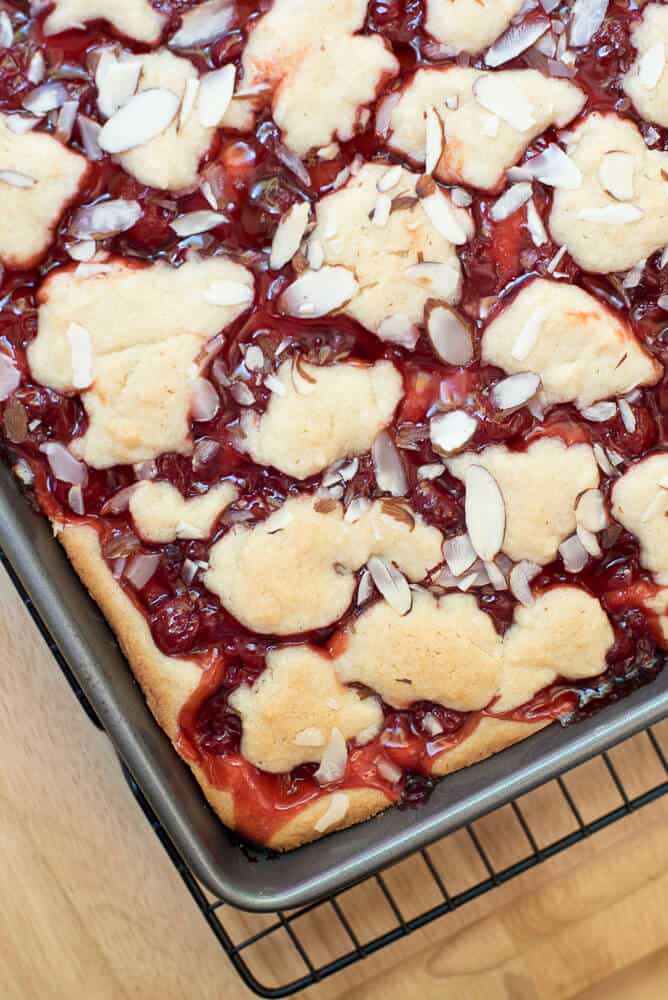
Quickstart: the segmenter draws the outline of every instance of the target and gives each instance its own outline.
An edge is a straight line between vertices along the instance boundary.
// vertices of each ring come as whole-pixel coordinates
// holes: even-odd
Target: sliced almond
[[[428,335],[433,348],[440,360],[447,364],[461,366],[469,364],[473,358],[473,345],[470,331],[468,326],[458,313],[444,306],[439,305],[429,310],[427,325]]]
[[[184,214],[179,216],[170,223],[170,227],[179,237],[184,238],[194,235],[211,231],[229,220],[224,214],[207,210],[200,210]]]
[[[443,152],[444,137],[443,132],[443,124],[434,107],[430,105],[427,109],[425,114],[426,134],[425,169],[425,174],[432,174],[438,165]]]
[[[506,514],[505,505],[501,491],[494,477],[483,466],[473,465],[467,470],[466,478],[465,516],[467,529],[472,544],[479,557],[485,562],[492,562],[502,547],[505,534]]]
[[[469,442],[476,432],[478,424],[476,420],[463,410],[455,410],[450,412],[437,415],[430,420],[430,437],[433,447],[438,451],[444,454],[452,454],[456,452]]]
[[[522,132],[527,131],[536,124],[532,104],[519,88],[506,77],[493,74],[485,74],[477,79],[473,87],[473,93],[477,102],[488,111],[495,115],[515,130]]]
[[[552,143],[541,153],[524,163],[520,169],[523,174],[535,179],[548,186],[570,190],[578,190],[582,185],[582,173],[574,161],[556,144]]]
[[[575,0],[572,10],[572,18],[570,28],[570,44],[574,47],[587,46],[604,21],[608,8],[609,0]]]
[[[391,317],[387,317],[381,322],[377,331],[378,338],[382,340],[400,345],[410,350],[414,349],[418,339],[419,333],[417,328],[410,318],[405,314],[399,313]]]
[[[271,270],[279,270],[289,262],[298,251],[308,223],[310,208],[308,202],[301,202],[293,205],[282,218],[273,237],[270,261]]]
[[[387,432],[383,431],[378,435],[373,444],[371,453],[374,466],[375,476],[379,490],[396,497],[405,496],[408,491],[408,482],[404,466],[398,450]]]
[[[588,560],[588,554],[581,541],[577,535],[573,535],[563,541],[559,547],[559,551],[565,568],[568,573],[576,574],[582,571]]]
[[[119,154],[143,145],[155,138],[167,129],[175,119],[180,103],[179,97],[171,91],[163,88],[151,88],[134,95],[108,120],[99,133],[97,140],[101,148],[111,154]]]
[[[289,315],[310,318],[322,317],[342,307],[357,293],[359,286],[352,272],[343,267],[323,266],[319,271],[307,271],[288,287],[281,300],[282,309]]]
[[[95,80],[98,92],[97,102],[100,113],[103,117],[108,119],[122,107],[136,91],[141,71],[141,60],[134,58],[126,58],[118,60],[110,50],[104,50],[97,67]]]
[[[634,185],[635,159],[632,154],[621,151],[611,151],[602,157],[598,172],[598,176],[603,189],[619,201],[630,201],[634,196]]]
[[[24,173],[12,170],[0,170],[0,182],[9,186],[21,189],[29,189],[35,186],[37,182],[34,178]]]
[[[591,489],[584,492],[580,497],[576,506],[575,512],[577,524],[593,534],[603,530],[608,526],[608,517],[602,492],[597,489]]]
[[[346,742],[342,734],[338,728],[334,727],[331,731],[330,737],[321,759],[320,765],[314,775],[315,780],[321,785],[333,783],[341,780],[345,774],[348,762],[348,754]]]
[[[505,411],[524,406],[536,393],[542,384],[540,378],[537,374],[530,372],[512,375],[494,385],[491,391],[491,399],[498,410]]]
[[[492,68],[498,67],[515,58],[533,45],[546,33],[550,26],[550,21],[544,17],[538,17],[533,20],[522,21],[518,24],[513,24],[490,48],[485,56],[485,63]]]
[[[636,429],[637,424],[635,415],[629,403],[624,399],[620,399],[618,403],[620,415],[625,429],[628,433],[633,433]]]
[[[89,387],[92,381],[92,347],[90,334],[88,330],[79,324],[70,322],[66,331],[70,347],[73,378],[71,383],[75,389],[85,389]]]
[[[200,83],[200,79],[195,77],[189,77],[186,81],[183,95],[179,112],[179,121],[177,126],[181,132],[189,120],[194,108],[199,93]]]
[[[235,13],[233,0],[206,0],[196,7],[184,12],[181,17],[181,26],[168,43],[171,48],[187,48],[206,45],[213,41],[226,32],[233,22]]]
[[[459,577],[474,564],[477,558],[477,554],[472,545],[468,534],[462,534],[446,540],[443,545],[443,552],[444,558],[449,569],[455,577]]]
[[[642,86],[649,90],[654,90],[657,86],[663,75],[666,63],[665,43],[659,41],[654,45],[639,59],[638,66],[638,78]]]
[[[580,410],[580,412],[583,418],[591,422],[601,423],[606,422],[614,418],[617,412],[617,406],[615,402],[611,401],[602,401]]]
[[[372,213],[371,220],[374,225],[380,228],[384,228],[387,224],[389,220],[392,208],[392,200],[387,194],[379,193]]]
[[[464,245],[470,238],[472,233],[470,224],[465,227],[461,220],[461,210],[455,211],[448,196],[429,178],[431,183],[421,188],[418,184],[418,195],[421,200],[421,204],[431,224],[443,238],[456,245]],[[420,191],[426,189],[426,193],[421,195]]]
[[[576,528],[577,536],[585,551],[594,558],[601,558],[602,552],[598,540],[595,534],[584,527],[579,523]]]
[[[401,616],[408,614],[412,606],[412,593],[408,582],[402,573],[390,562],[373,555],[366,564],[376,587],[387,603]]]
[[[60,107],[67,100],[69,95],[65,87],[60,82],[50,82],[41,85],[32,91],[23,99],[22,104],[27,111],[36,116],[43,116]]]
[[[502,221],[508,218],[528,202],[532,194],[532,185],[528,182],[520,182],[510,187],[495,203],[490,212],[490,217],[494,222]]]
[[[308,727],[296,734],[293,741],[297,746],[314,747],[318,747],[323,746],[325,742],[325,738],[322,730],[316,727]]]
[[[206,74],[201,79],[198,100],[198,111],[200,124],[206,128],[215,128],[219,126],[228,108],[233,96],[236,76],[236,67],[231,63],[219,69]]]
[[[644,212],[636,206],[628,203],[617,203],[598,208],[583,209],[578,212],[577,218],[582,221],[605,225],[624,225],[639,221],[644,217]]]
[[[385,193],[393,189],[398,184],[402,177],[403,173],[403,168],[399,164],[388,169],[384,175],[380,179],[377,184],[377,190],[380,192]]]
[[[547,310],[540,308],[534,311],[518,335],[513,345],[511,353],[512,357],[516,360],[522,361],[526,359],[531,352],[537,341],[543,324],[547,316]]]
[[[541,570],[540,565],[524,560],[514,566],[510,573],[509,582],[511,592],[516,599],[523,605],[528,607],[533,605],[535,601],[531,588],[531,582]]]
[[[240,282],[228,281],[217,281],[207,287],[204,296],[206,302],[212,305],[221,306],[232,306],[244,304],[249,304],[253,301],[254,293],[253,288]]]
[[[548,235],[542,220],[536,208],[533,198],[530,198],[527,204],[527,225],[532,241],[536,247],[543,246],[548,240]]]
[[[314,823],[314,828],[317,832],[322,833],[339,823],[344,819],[348,811],[349,805],[349,796],[343,792],[336,792],[331,796],[326,812]]]
[[[458,267],[450,263],[426,262],[410,266],[406,270],[406,277],[413,282],[428,290],[433,298],[441,299],[447,302],[451,302],[458,298],[461,287],[461,274]]]
[[[484,563],[484,569],[487,575],[489,582],[495,591],[500,592],[504,591],[508,589],[508,582],[503,573],[495,561]]]
[[[95,205],[84,207],[77,212],[72,224],[72,233],[80,239],[104,239],[110,236],[129,230],[143,216],[143,210],[139,202],[132,200],[115,199],[99,202]]]

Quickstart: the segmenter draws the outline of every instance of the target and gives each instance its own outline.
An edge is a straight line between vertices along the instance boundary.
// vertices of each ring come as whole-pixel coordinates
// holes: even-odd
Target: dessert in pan
[[[235,0],[40,0],[0,4],[0,401],[4,450],[17,476],[48,518],[79,574],[111,623],[155,714],[224,823],[258,843],[285,850],[372,816],[393,803],[419,802],[437,779],[654,677],[668,630],[668,456],[665,449],[664,337],[668,326],[668,6],[619,0]]]

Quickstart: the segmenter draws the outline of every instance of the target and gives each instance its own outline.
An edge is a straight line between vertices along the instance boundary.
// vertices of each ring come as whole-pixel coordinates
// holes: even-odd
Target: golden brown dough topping
[[[77,566],[109,615],[115,594],[142,620],[156,658],[132,656],[132,617],[116,626],[157,714],[206,785],[235,796],[233,822],[251,836],[270,841],[291,818],[303,816],[306,839],[348,823],[387,802],[427,794],[432,776],[479,756],[512,742],[512,726],[576,716],[592,698],[602,703],[617,681],[630,688],[651,678],[668,631],[668,463],[665,370],[668,299],[668,12],[662,3],[529,4],[514,0],[134,0],[103,5],[92,0],[35,0],[0,13],[0,57],[13,65],[0,79],[0,422],[4,448],[16,473],[57,527],[95,530],[103,571],[86,548]],[[172,674],[183,664],[190,684],[175,686]],[[183,704],[200,667],[202,682]]]

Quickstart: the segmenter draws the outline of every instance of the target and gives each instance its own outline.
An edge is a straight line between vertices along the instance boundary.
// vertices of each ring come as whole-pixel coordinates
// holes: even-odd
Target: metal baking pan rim
[[[588,719],[564,730],[555,724],[489,759],[441,779],[428,802],[417,810],[388,810],[379,817],[292,852],[274,858],[250,857],[240,849],[207,805],[198,785],[152,716],[107,623],[81,583],[45,519],[30,509],[7,466],[0,462],[0,545],[113,743],[190,870],[211,892],[237,908],[261,913],[303,906],[355,883],[598,754],[668,715],[668,671],[663,671],[655,681]]]

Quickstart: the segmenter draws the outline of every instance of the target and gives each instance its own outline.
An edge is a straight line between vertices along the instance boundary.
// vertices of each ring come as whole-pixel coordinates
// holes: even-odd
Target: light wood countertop
[[[108,742],[85,717],[5,575],[0,570],[0,751],[2,762],[0,773],[0,995],[6,1000],[153,1000],[212,1000],[250,997],[214,938],[133,799]],[[302,994],[308,1000],[410,998],[449,1000],[651,1000],[668,994],[668,799],[664,799],[391,947]],[[409,861],[388,874],[388,880],[419,904],[427,887]],[[642,779],[653,765],[646,746],[639,739],[619,752],[630,779]],[[278,943],[258,958],[258,974],[281,975],[292,951]],[[379,919],[367,889],[356,889],[349,902],[361,925]],[[322,916],[305,929],[317,958],[330,930]],[[577,779],[593,804],[603,791],[593,764]],[[506,842],[503,816],[483,821],[501,858]],[[265,919],[240,914],[229,916],[241,933]],[[534,792],[535,822],[552,823],[551,814]],[[455,859],[463,869],[467,863],[463,854]],[[660,730],[668,746],[668,724]]]

